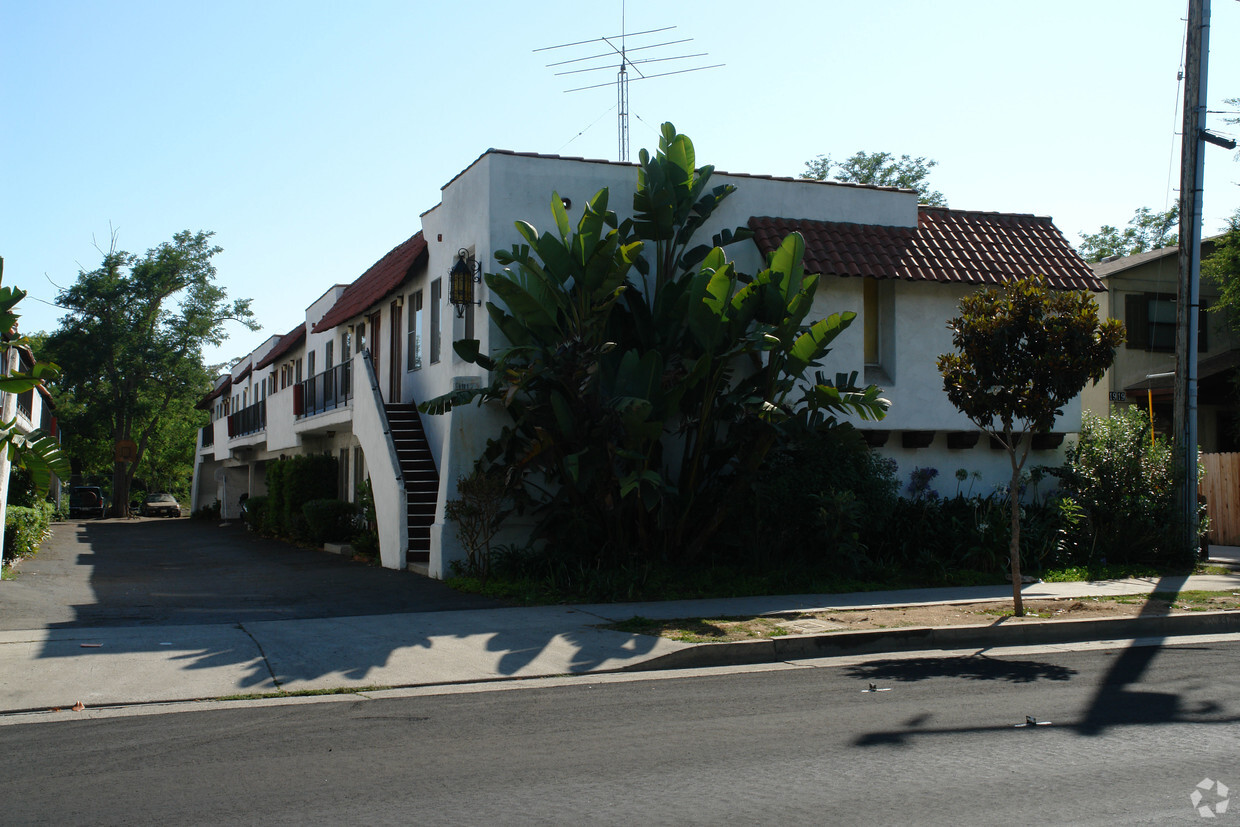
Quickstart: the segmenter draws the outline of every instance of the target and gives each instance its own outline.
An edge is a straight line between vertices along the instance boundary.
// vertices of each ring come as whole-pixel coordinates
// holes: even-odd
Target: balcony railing
[[[205,449],[214,445],[215,425],[213,422],[208,424],[201,429],[201,447]]]
[[[17,400],[17,409],[28,421],[32,420],[32,412],[34,391],[32,389],[18,393]]]
[[[230,438],[236,438],[265,430],[266,426],[266,402],[264,400],[247,407],[228,417],[228,429]]]
[[[352,397],[350,362],[344,362],[305,381],[295,388],[294,412],[298,419],[332,410],[347,405]]]

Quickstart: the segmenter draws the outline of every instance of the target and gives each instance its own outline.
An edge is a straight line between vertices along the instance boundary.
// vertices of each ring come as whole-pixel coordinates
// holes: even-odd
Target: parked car
[[[106,513],[106,505],[101,488],[97,486],[76,486],[71,489],[69,503],[69,515],[70,519],[82,517],[92,517],[103,518]]]
[[[181,513],[179,504],[171,494],[165,493],[152,493],[147,496],[141,506],[140,512],[143,517],[162,516],[179,517]]]

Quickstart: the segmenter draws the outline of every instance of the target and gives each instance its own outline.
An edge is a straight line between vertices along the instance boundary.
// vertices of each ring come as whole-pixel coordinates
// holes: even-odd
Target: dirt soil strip
[[[609,627],[632,633],[652,635],[690,643],[730,642],[776,638],[792,635],[821,635],[835,632],[892,629],[908,627],[945,627],[1000,623],[1006,626],[1061,620],[1115,619],[1240,610],[1240,593],[1222,592],[1187,592],[1175,595],[1135,595],[1111,597],[1024,600],[1025,617],[1013,617],[1010,602],[989,602],[802,612],[756,617],[667,620],[663,621],[635,618]]]

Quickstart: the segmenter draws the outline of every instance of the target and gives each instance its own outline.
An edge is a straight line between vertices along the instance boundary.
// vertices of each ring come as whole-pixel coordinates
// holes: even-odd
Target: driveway
[[[323,551],[304,549],[254,536],[239,526],[185,519],[82,520],[54,523],[53,533],[36,556],[20,563],[16,580],[0,584],[0,630],[105,626],[240,623],[248,621],[342,617],[498,607],[497,601],[453,592],[442,583],[408,572],[366,566]]]

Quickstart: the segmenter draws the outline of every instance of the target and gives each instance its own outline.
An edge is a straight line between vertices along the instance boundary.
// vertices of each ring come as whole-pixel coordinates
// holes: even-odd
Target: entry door
[[[390,307],[391,332],[390,337],[390,356],[389,388],[388,403],[401,403],[401,378],[404,371],[402,359],[402,313],[403,309],[401,303],[394,301]]]

